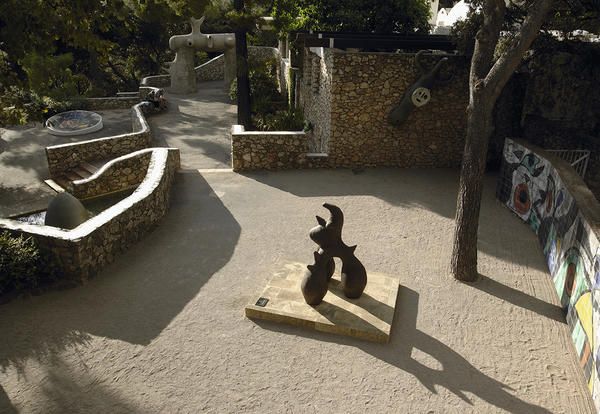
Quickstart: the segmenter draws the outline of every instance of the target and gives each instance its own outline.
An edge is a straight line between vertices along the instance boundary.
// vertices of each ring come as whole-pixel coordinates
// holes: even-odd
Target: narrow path
[[[215,82],[203,82],[199,84],[199,90],[196,94],[186,95],[175,95],[167,92],[169,107],[166,112],[153,116],[148,119],[158,145],[179,148],[181,153],[181,163],[183,169],[202,169],[231,168],[230,128],[236,121],[236,106],[232,104],[220,80]]]

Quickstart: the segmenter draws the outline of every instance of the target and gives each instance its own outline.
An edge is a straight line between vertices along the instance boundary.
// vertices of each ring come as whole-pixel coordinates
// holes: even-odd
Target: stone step
[[[71,170],[64,172],[63,176],[64,175],[69,181],[74,181],[82,179],[83,177],[78,174],[74,171],[72,170]]]
[[[73,168],[73,172],[83,178],[87,178],[93,174],[91,173],[85,169],[81,168],[81,166],[80,166]]]
[[[93,175],[99,168],[96,166],[90,163],[83,161],[85,162],[80,163],[79,166],[80,168],[89,172],[89,175]]]

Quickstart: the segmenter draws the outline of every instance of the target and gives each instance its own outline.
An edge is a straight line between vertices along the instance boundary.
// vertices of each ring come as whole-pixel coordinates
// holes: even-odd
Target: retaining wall
[[[128,154],[112,160],[103,165],[98,171],[88,178],[74,181],[70,183],[71,187],[67,189],[72,195],[79,199],[86,199],[110,193],[117,192],[139,185],[145,177],[153,149],[145,149]]]
[[[225,59],[223,53],[207,62],[194,68],[196,75],[198,81],[213,81],[224,80],[225,68]],[[248,51],[249,57],[254,57],[263,60],[273,58],[277,60],[279,65],[280,57],[279,53],[276,48],[255,46],[249,46]],[[155,75],[143,78],[141,84],[143,86],[149,86],[161,88],[170,87],[170,75]]]
[[[231,133],[232,157],[232,167],[234,171],[242,171],[262,169],[272,170],[283,169],[323,167],[327,165],[327,157],[322,154],[310,154],[307,134],[302,131],[276,131],[272,132],[260,131],[245,131],[242,125],[233,125]]]
[[[143,110],[149,104],[144,102],[136,105],[131,109],[132,123],[133,132],[132,133],[90,140],[47,147],[46,152],[49,172],[51,177],[56,176],[75,167],[84,161],[89,162],[114,158],[142,149],[150,147],[152,142],[151,132],[148,124],[145,118]]]
[[[497,188],[497,198],[528,224],[538,237],[550,274],[570,328],[573,342],[589,388],[596,406],[600,412],[600,232],[600,204],[583,181],[568,163],[534,145],[511,139],[506,139],[503,154],[503,162]]]
[[[67,279],[77,283],[83,282],[107,264],[113,261],[114,257],[138,240],[158,223],[168,210],[171,186],[180,164],[178,149],[153,148],[148,161],[145,177],[136,190],[131,195],[72,230],[65,230],[49,226],[28,224],[13,220],[0,219],[0,229],[33,237],[40,246],[54,254]]]

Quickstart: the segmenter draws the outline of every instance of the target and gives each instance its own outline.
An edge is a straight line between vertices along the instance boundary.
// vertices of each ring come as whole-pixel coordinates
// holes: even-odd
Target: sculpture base
[[[387,343],[389,339],[398,295],[399,283],[397,279],[379,273],[369,273],[367,286],[362,296],[357,299],[348,299],[343,295],[339,274],[335,274],[329,284],[329,290],[322,303],[314,307],[305,303],[300,287],[306,266],[299,263],[287,264],[284,270],[275,274],[255,303],[249,305],[244,309],[247,317],[284,323],[376,342]]]

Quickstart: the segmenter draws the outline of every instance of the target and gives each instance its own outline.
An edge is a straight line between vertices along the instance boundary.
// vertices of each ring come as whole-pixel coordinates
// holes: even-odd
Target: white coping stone
[[[55,238],[67,241],[75,241],[87,236],[100,227],[108,223],[115,217],[122,213],[134,205],[140,202],[152,194],[160,182],[166,168],[169,150],[174,150],[167,148],[154,148],[145,178],[132,194],[99,214],[91,218],[75,228],[70,230],[65,230],[57,228],[51,226],[23,223],[16,220],[6,219],[0,219],[0,228],[5,228],[11,230],[18,230],[33,234]]]
[[[309,50],[313,53],[314,53],[320,57],[323,58],[324,52],[324,48],[322,47],[310,47]]]
[[[88,177],[73,181],[73,184],[78,185],[84,184],[96,180],[100,176],[108,169],[112,166],[120,162],[131,158],[135,158],[145,153],[152,152],[155,148],[148,148],[140,150],[125,155],[111,160],[106,163],[99,169],[95,173]]]

